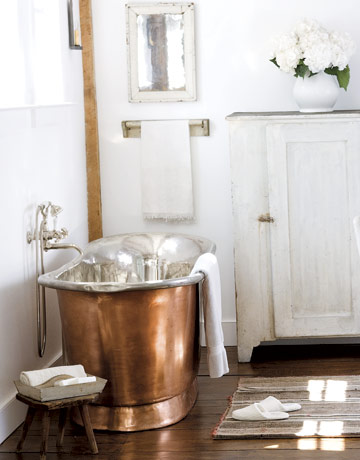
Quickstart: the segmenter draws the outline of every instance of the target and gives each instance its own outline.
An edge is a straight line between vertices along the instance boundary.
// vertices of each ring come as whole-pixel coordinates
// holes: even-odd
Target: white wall
[[[223,299],[223,325],[227,344],[236,344],[235,321],[230,173],[227,123],[224,117],[235,111],[268,111],[297,110],[292,97],[294,78],[279,71],[268,59],[268,41],[273,35],[287,30],[302,17],[318,19],[325,27],[348,31],[357,42],[359,49],[351,64],[351,80],[347,93],[342,90],[336,109],[356,108],[360,107],[360,30],[358,26],[360,7],[358,0],[344,0],[340,2],[333,0],[222,0],[195,0],[195,16],[197,88],[198,98],[197,102],[169,103],[129,103],[127,91],[127,66],[125,20],[125,0],[93,0],[96,76],[99,118],[103,219],[104,235],[135,231],[174,231],[201,235],[216,241],[222,279]],[[121,120],[133,120],[187,118],[210,118],[211,136],[191,139],[196,222],[191,224],[152,223],[144,221],[141,214],[140,183],[140,139],[122,139]]]
[[[61,48],[58,60],[62,65],[63,100],[72,104],[44,107],[26,107],[14,109],[0,109],[0,244],[1,248],[0,279],[0,444],[24,419],[25,405],[14,400],[15,392],[14,380],[18,379],[20,371],[47,367],[61,355],[61,331],[55,292],[48,290],[48,320],[47,349],[43,358],[37,357],[35,286],[35,261],[34,244],[28,245],[26,241],[26,232],[34,228],[36,206],[44,201],[50,200],[64,208],[58,219],[58,227],[68,227],[69,233],[67,240],[83,246],[87,243],[86,177],[81,53],[68,49],[68,37],[66,3],[59,0],[50,0],[59,3],[60,13],[57,17]],[[55,269],[77,255],[73,250],[45,254],[45,270]],[[12,45],[0,41],[0,56],[4,48]],[[7,60],[1,64],[7,66]]]

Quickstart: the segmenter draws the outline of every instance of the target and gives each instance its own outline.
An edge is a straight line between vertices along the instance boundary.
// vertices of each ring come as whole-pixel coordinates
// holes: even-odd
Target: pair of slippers
[[[279,420],[286,419],[290,416],[287,412],[295,411],[301,409],[301,405],[297,403],[281,403],[279,400],[272,396],[270,396],[265,399],[259,402],[243,408],[232,411],[232,418],[243,421]]]

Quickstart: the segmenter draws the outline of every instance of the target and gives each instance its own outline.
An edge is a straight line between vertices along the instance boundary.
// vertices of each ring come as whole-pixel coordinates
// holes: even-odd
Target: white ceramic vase
[[[339,92],[339,86],[336,77],[320,71],[319,73],[311,77],[305,76],[305,78],[300,77],[296,78],[295,84],[293,90],[293,96],[299,108],[300,112],[329,112],[333,111]]]

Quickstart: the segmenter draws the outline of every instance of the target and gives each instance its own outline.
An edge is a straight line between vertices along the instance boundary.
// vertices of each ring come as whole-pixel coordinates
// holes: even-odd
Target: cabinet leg
[[[238,361],[246,363],[246,362],[250,362],[252,354],[253,348],[253,346],[247,346],[239,345],[238,348]]]
[[[27,412],[22,431],[21,437],[17,445],[16,451],[19,452],[21,451],[27,434],[34,417],[36,410],[36,409],[29,406]]]
[[[91,448],[91,452],[96,455],[98,452],[97,444],[95,438],[93,431],[89,414],[88,407],[85,403],[84,405],[80,406],[79,407],[80,412],[86,432],[89,443]]]

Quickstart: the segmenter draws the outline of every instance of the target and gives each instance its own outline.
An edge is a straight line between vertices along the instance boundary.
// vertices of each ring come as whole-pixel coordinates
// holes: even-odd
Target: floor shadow
[[[323,344],[319,345],[261,345],[253,349],[251,362],[282,361],[283,360],[305,360],[327,358],[335,359],[340,358],[360,358],[360,344]]]

